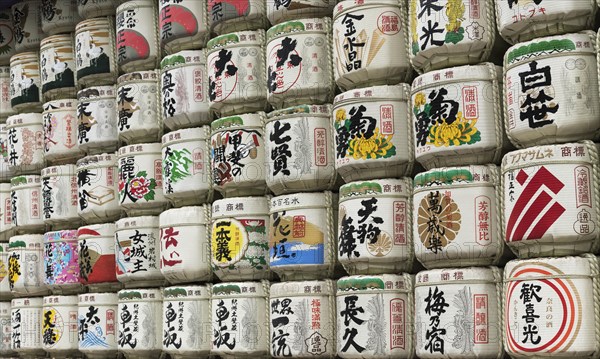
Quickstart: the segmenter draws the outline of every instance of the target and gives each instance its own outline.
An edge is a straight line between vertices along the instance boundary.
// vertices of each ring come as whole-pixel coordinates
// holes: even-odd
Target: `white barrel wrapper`
[[[9,243],[0,243],[0,298],[8,300],[13,298],[10,287],[10,280],[9,271],[10,267],[9,258]],[[12,262],[14,263],[15,258]],[[0,329],[0,334],[2,331]]]
[[[464,66],[429,72],[416,78],[412,86],[411,122],[413,129],[416,160],[428,169],[446,166],[451,166],[500,163],[503,148],[508,147],[504,131],[504,120],[502,114],[502,93],[503,73],[502,68],[489,63],[472,66]]]
[[[268,301],[270,285],[268,281],[264,280],[260,282],[234,282],[217,284],[213,285],[213,290],[211,310],[211,318],[214,333],[211,353],[224,356],[234,356],[238,358],[267,358],[271,344],[271,339],[269,331],[269,305]]]
[[[504,269],[504,319],[505,327],[504,340],[506,350],[512,358],[545,358],[549,357],[562,359],[575,358],[597,358],[597,345],[599,338],[599,324],[595,319],[600,307],[596,294],[600,285],[598,257],[586,255],[582,257],[547,258],[510,261]]]
[[[10,182],[10,179],[15,175],[14,171],[9,168],[9,163],[8,140],[8,132],[6,124],[0,124],[0,181],[5,181]]]
[[[212,208],[211,257],[214,272],[222,281],[236,280],[256,280],[269,278],[269,245],[268,232],[270,226],[268,197],[237,197],[218,200],[214,201]]]
[[[285,21],[288,21],[298,19],[331,16],[337,0],[291,0],[282,2],[278,0],[266,0],[267,12],[267,16],[271,24],[275,25]]]
[[[542,38],[515,45],[506,52],[504,59],[505,79],[504,84],[505,90],[505,124],[508,137],[515,146],[523,148],[539,145],[600,138],[600,104],[595,100],[598,96],[598,86],[596,48],[596,34],[592,32],[581,33]]]
[[[0,12],[0,34],[2,39],[3,39],[0,43],[0,47],[3,52],[0,56],[0,66],[8,65],[10,61],[10,57],[16,53],[15,44],[15,40],[16,34],[13,23],[11,8],[7,8]],[[0,99],[0,105],[2,102]]]
[[[390,274],[374,276],[357,276],[343,277],[337,281],[336,307],[337,329],[337,352],[339,357],[346,359],[378,358],[382,357],[408,359],[414,356],[414,345],[412,332],[414,309],[413,278],[407,274],[394,275]]]
[[[160,251],[161,259],[160,266],[161,272],[171,284],[191,282],[211,281],[212,277],[210,242],[210,218],[211,208],[209,204],[197,207],[185,207],[167,210],[161,213],[159,217],[160,233]]]
[[[115,247],[115,235],[116,227],[114,223],[105,223],[101,224],[87,225],[79,228],[77,233],[80,280],[81,284],[86,285],[91,292],[109,291],[113,291],[120,288],[120,284],[117,280],[116,274]]]
[[[263,195],[267,191],[265,182],[267,167],[266,163],[268,159],[265,147],[264,130],[265,114],[261,112],[251,114],[245,114],[221,118],[211,123],[211,144],[210,142],[212,176],[214,188],[227,197],[236,196]]]
[[[157,68],[160,61],[160,56],[158,22],[158,13],[157,2],[153,0],[137,0],[123,2],[116,8],[116,41],[117,63],[122,73],[137,71],[152,70]]]
[[[13,299],[11,303],[11,324],[12,328],[11,335],[11,346],[14,351],[25,357],[31,357],[46,356],[42,344],[41,327],[43,318],[42,313],[42,298],[21,298],[17,299]]]
[[[340,196],[338,217],[337,246],[337,253],[340,262],[350,275],[361,274],[372,274],[395,273],[412,270],[414,260],[412,224],[412,180],[408,178],[402,179],[384,179],[352,182],[340,187]]]
[[[337,96],[334,101],[333,121],[336,156],[336,168],[338,172],[346,182],[381,177],[401,177],[412,173],[414,158],[413,138],[409,135],[410,131],[408,118],[410,118],[409,105],[409,85],[401,84],[397,86],[377,86],[348,91]]]
[[[74,295],[72,296],[49,296],[43,297],[43,308],[41,332],[42,336],[42,343],[44,350],[56,356],[61,356],[66,357],[78,353],[78,297]]]
[[[283,281],[321,279],[333,277],[335,267],[337,263],[335,253],[335,233],[337,214],[337,207],[333,204],[338,202],[336,193],[327,192],[298,193],[274,197],[270,201],[269,254],[269,267],[278,274]]]
[[[76,227],[82,222],[77,212],[78,208],[78,192],[77,183],[78,179],[75,165],[69,164],[44,168],[41,173],[42,212],[45,224],[59,226]]]
[[[158,359],[161,354],[163,334],[162,319],[162,290],[158,289],[141,289],[139,290],[122,290],[118,292],[118,336],[117,340],[119,352],[124,352],[127,358],[140,359]]]
[[[11,220],[14,226],[16,231],[23,231],[31,233],[42,232],[44,229],[42,200],[41,187],[41,180],[40,176],[32,175],[22,176],[11,178],[11,212],[12,216]]]
[[[592,252],[597,253],[600,248],[600,212],[597,208],[600,202],[600,173],[598,173],[598,150],[596,145],[588,141],[577,143],[570,143],[558,145],[540,146],[508,153],[504,158],[502,165],[503,187],[503,214],[504,238],[513,251],[521,258],[544,256],[560,256]]]
[[[219,117],[258,111],[264,111],[267,107],[267,83],[264,75],[266,70],[265,59],[265,30],[245,31],[218,36],[210,40],[207,45],[208,52],[207,57],[208,93],[210,110]]]
[[[301,105],[269,113],[265,128],[266,138],[267,173],[266,177],[269,188],[277,195],[294,192],[328,190],[332,188],[337,178],[334,163],[335,156],[331,123],[331,116],[332,110],[330,105]]]
[[[208,10],[205,1],[185,0],[175,2],[173,1],[163,1],[159,2],[159,31],[161,48],[168,54],[172,54],[184,50],[192,50],[205,47],[206,43],[209,38],[210,34],[208,22]]]
[[[16,111],[13,110],[11,106],[11,97],[10,93],[11,89],[10,70],[10,66],[0,66],[0,118],[5,118],[12,115],[16,114]],[[7,28],[1,26],[2,22],[1,18],[2,14],[0,12],[0,32]]]
[[[77,6],[77,0],[42,0],[41,17],[41,25],[44,32],[49,35],[53,35],[63,33],[70,33],[74,31],[76,25],[81,19],[78,13]]]
[[[118,140],[117,120],[118,116],[117,109],[116,90],[114,86],[98,86],[96,87],[89,87],[77,93],[78,103],[77,108],[78,130],[78,142],[80,150],[89,154],[98,154],[104,152],[112,152],[117,150]]]
[[[40,62],[41,90],[43,95],[46,100],[55,100],[65,98],[71,98],[75,96],[76,91],[75,70],[74,38],[73,34],[65,34],[63,35],[56,35],[45,38],[41,41],[40,52]]]
[[[262,29],[268,27],[269,22],[267,18],[266,7],[266,2],[263,0],[248,0],[243,3],[231,2],[220,0],[208,0],[208,14],[210,30],[220,35],[236,31],[240,31]]]
[[[10,183],[1,183],[0,186],[0,242],[5,241],[7,242],[12,235],[13,235],[15,230],[12,221],[11,191],[11,187]]]
[[[452,266],[462,267],[467,266],[496,265],[501,262],[506,251],[501,232],[500,213],[501,194],[499,170],[494,164],[485,166],[450,167],[431,170],[417,175],[414,181],[413,212],[413,228],[415,252],[416,257],[427,269]]]
[[[30,295],[37,296],[46,294],[49,291],[44,287],[45,269],[44,271],[43,239],[43,235],[20,235],[11,238],[9,244],[8,267],[8,272],[10,288],[14,296]]]
[[[211,302],[212,284],[201,286],[166,287],[163,291],[163,347],[163,351],[171,355],[176,359],[207,357],[210,351],[213,339],[211,316]]]
[[[45,36],[41,27],[41,14],[42,0],[28,0],[16,3],[11,7],[13,24],[15,33],[15,47],[16,53],[21,53],[27,51],[38,51],[41,39]]]
[[[39,55],[37,48],[34,52],[22,52],[15,55],[10,59],[10,100],[13,111],[20,113],[31,111],[39,112],[42,104]]]
[[[116,81],[118,73],[116,61],[115,30],[115,22],[112,16],[89,19],[81,22],[76,27],[76,45],[75,49],[76,59],[77,79],[78,85],[85,87],[105,85],[114,85]],[[114,15],[114,8],[111,14]]]
[[[78,210],[78,214],[88,223],[95,223],[114,220],[118,219],[121,213],[121,209],[119,205],[119,198],[117,161],[117,157],[115,153],[105,154],[88,156],[77,161]]]
[[[117,329],[119,318],[117,317],[118,303],[118,295],[115,293],[91,293],[79,295],[78,310],[78,325],[79,339],[78,343],[79,351],[85,354],[89,359],[101,359],[116,355],[117,351]]]
[[[288,357],[301,358],[334,358],[336,353],[335,342],[336,325],[335,282],[329,279],[321,281],[308,281],[273,283],[270,289],[269,304],[270,310],[271,356],[275,358],[284,358]]]
[[[42,116],[43,120],[44,136],[45,147],[44,158],[48,164],[62,164],[75,162],[78,158],[82,157],[83,153],[78,146],[77,99],[65,99],[45,103],[43,107],[44,111]]]
[[[11,116],[7,120],[6,128],[7,132],[7,152],[8,168],[15,173],[27,173],[38,174],[44,165],[44,133],[42,115],[38,113],[25,113]]]
[[[12,337],[11,333],[12,329],[11,322],[11,301],[7,302],[0,302],[0,354],[9,358],[12,354],[16,355],[16,352],[11,349],[11,341]],[[10,299],[10,297],[2,297],[5,298]]]

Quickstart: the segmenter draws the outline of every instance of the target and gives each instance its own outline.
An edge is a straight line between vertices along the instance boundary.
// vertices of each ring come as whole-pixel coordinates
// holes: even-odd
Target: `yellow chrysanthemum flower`
[[[422,92],[420,92],[416,94],[414,100],[414,106],[418,107],[423,106],[426,104],[426,97],[424,93]]]
[[[355,160],[368,158],[373,159],[381,157],[385,157],[387,153],[393,146],[391,142],[392,135],[381,135],[378,128],[376,128],[372,137],[366,139],[362,133],[360,137],[352,139],[349,144],[348,154],[352,156]]]
[[[432,144],[437,147],[443,147],[456,146],[461,144],[470,142],[472,136],[479,132],[475,126],[477,119],[473,119],[471,120],[463,118],[462,113],[458,112],[456,120],[451,124],[447,124],[444,119],[443,123],[432,126],[430,132],[428,140],[429,144]]]
[[[346,113],[345,109],[338,109],[336,112],[335,118],[336,122],[341,122],[345,120],[346,118]]]

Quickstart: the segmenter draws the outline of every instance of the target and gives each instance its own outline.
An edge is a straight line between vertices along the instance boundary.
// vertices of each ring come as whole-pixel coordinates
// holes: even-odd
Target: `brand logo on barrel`
[[[523,188],[514,205],[506,224],[506,237],[507,241],[520,241],[524,239],[540,239],[547,231],[560,217],[565,212],[565,208],[560,204],[556,198],[560,191],[564,188],[564,184],[547,169],[543,166],[532,176],[528,175],[524,170],[520,170],[515,179]]]
[[[411,0],[409,18],[412,49],[413,56],[429,47],[443,46],[445,44],[456,44],[460,42],[464,39],[465,30],[463,21],[468,20],[465,16],[465,5],[462,0],[448,0],[445,5],[435,0],[422,1]],[[442,19],[442,23],[438,22],[437,19]],[[441,16],[442,11],[447,16]]]
[[[209,69],[209,95],[210,101],[217,102],[223,101],[229,97],[236,87],[238,76],[238,69],[232,60],[233,52],[222,48],[217,54],[218,55],[210,60],[207,68]]]
[[[418,211],[417,226],[420,239],[425,248],[436,254],[444,248],[456,238],[461,227],[461,214],[457,203],[448,194],[442,194],[438,191],[432,191],[421,200]]]
[[[11,21],[10,16],[6,13],[0,15],[0,55],[10,54],[13,49],[13,40],[14,38],[13,31],[10,25]]]
[[[281,42],[274,47],[269,55],[268,80],[268,86],[269,92],[278,94],[287,92],[299,79],[302,69],[302,58],[296,49],[297,44],[297,40],[293,40],[289,37],[285,37]]]

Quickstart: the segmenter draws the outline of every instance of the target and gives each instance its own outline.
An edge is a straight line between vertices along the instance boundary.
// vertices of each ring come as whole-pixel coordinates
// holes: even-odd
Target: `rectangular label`
[[[464,117],[468,119],[478,118],[478,100],[477,87],[473,86],[467,86],[462,89],[463,108],[464,110]]]
[[[395,298],[390,301],[390,349],[400,348],[405,350],[405,303],[403,299]]]
[[[406,207],[407,205],[405,201],[394,201],[393,204],[394,211],[393,218],[393,222],[394,244],[399,245],[406,244],[406,223],[407,225]]]
[[[590,171],[589,167],[585,166],[579,166],[575,168],[576,194],[576,207],[585,206],[592,207],[591,200],[591,190],[590,175]]]
[[[491,201],[489,197],[485,196],[479,196],[475,198],[475,235],[476,243],[483,246],[488,246],[491,242],[490,231],[491,205]]]
[[[203,82],[202,70],[198,69],[194,71],[194,101],[197,102],[202,102],[204,101],[203,92]]]
[[[469,6],[470,18],[473,19],[479,19],[480,17],[480,4],[479,0],[470,0],[470,8]]]
[[[314,128],[314,157],[315,165],[320,167],[327,165],[327,137],[325,128]]]
[[[380,127],[382,135],[394,135],[394,118],[393,105],[380,105]]]
[[[488,294],[473,294],[474,312],[474,344],[488,344],[489,340],[488,335],[489,331],[488,330]]]

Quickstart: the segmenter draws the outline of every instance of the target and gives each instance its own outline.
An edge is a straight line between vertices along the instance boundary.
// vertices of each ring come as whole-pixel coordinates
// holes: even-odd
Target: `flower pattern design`
[[[425,247],[435,253],[437,253],[455,239],[461,227],[461,215],[460,210],[456,202],[449,196],[441,194],[438,190],[430,193],[420,201],[417,217],[417,225],[419,237]]]
[[[146,171],[140,171],[133,177],[126,180],[122,179],[119,180],[119,191],[121,202],[122,204],[127,198],[134,203],[140,200],[150,201],[155,199],[155,189],[157,184],[155,178],[148,178]]]
[[[396,155],[396,146],[392,143],[393,135],[382,135],[380,129],[376,124],[376,120],[361,113],[363,117],[358,119],[348,117],[345,109],[338,109],[335,113],[335,124],[337,152],[338,158],[345,158],[349,157],[355,160],[363,160],[385,158],[389,158]],[[363,107],[357,111],[364,111],[367,109]],[[353,108],[350,112],[351,114],[357,109]]]

